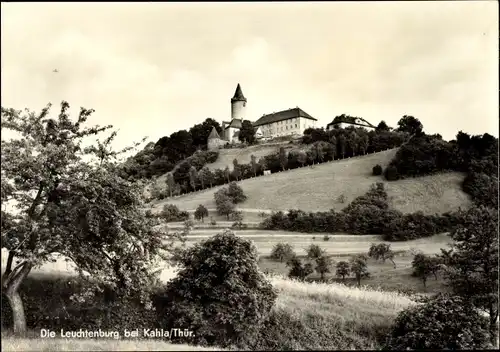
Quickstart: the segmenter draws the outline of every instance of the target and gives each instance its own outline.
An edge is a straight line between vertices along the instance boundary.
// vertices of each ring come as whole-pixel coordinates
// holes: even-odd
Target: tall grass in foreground
[[[363,288],[352,288],[341,284],[311,283],[305,283],[278,276],[267,276],[279,293],[276,303],[271,312],[269,321],[261,332],[258,341],[250,341],[240,347],[244,348],[277,350],[316,349],[340,350],[351,349],[374,349],[379,348],[385,339],[397,314],[403,309],[415,303],[409,297],[399,293],[385,292]]]
[[[396,292],[392,292],[370,289],[366,287],[357,288],[348,286],[338,283],[320,283],[310,282],[306,283],[276,275],[270,275],[268,278],[281,295],[291,297],[309,299],[316,301],[321,301],[327,303],[335,303],[340,301],[359,302],[378,306],[377,307],[399,311],[415,303],[408,295]]]

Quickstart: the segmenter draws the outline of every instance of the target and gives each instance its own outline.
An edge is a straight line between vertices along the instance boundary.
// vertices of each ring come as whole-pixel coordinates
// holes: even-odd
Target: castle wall
[[[209,139],[207,144],[208,150],[216,150],[225,145],[228,142],[218,138],[213,138],[215,139]]]

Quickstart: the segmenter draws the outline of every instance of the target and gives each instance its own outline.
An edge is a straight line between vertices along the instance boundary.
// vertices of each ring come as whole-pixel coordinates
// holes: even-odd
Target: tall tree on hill
[[[189,132],[192,138],[192,144],[197,147],[202,147],[204,150],[206,146],[208,138],[211,132],[213,127],[215,127],[217,132],[219,135],[222,131],[220,124],[215,120],[211,118],[207,118],[203,123],[197,124],[190,128]]]
[[[353,131],[348,135],[347,142],[347,143],[352,152],[352,156],[356,156],[357,151],[358,147],[358,142],[359,138],[355,131]]]
[[[241,175],[241,166],[239,164],[237,158],[233,159],[233,174],[236,179],[238,182]]]
[[[304,165],[307,161],[307,154],[303,150],[299,150],[297,154],[297,161],[300,163],[303,168],[304,166]]]
[[[345,158],[346,144],[346,137],[342,134],[341,134],[338,139],[339,146],[340,150],[340,154],[342,155],[342,159]]]
[[[456,295],[459,295],[466,299],[477,308],[486,311],[489,317],[492,342],[495,343],[497,321],[499,313],[498,304],[499,275],[498,268],[499,251],[498,232],[498,210],[481,206],[472,208],[467,211],[462,211],[463,221],[450,235],[453,240],[450,251],[442,250],[442,257],[445,267],[445,276],[448,284]]]
[[[72,259],[82,280],[91,281],[89,289],[109,293],[107,318],[117,300],[123,301],[133,297],[147,302],[150,295],[149,288],[153,287],[158,279],[152,269],[154,263],[172,253],[172,245],[178,234],[164,234],[155,229],[158,224],[157,218],[145,217],[140,186],[124,179],[119,175],[118,155],[132,148],[127,148],[119,152],[112,151],[110,146],[117,133],[113,133],[103,141],[85,148],[81,148],[82,140],[109,130],[112,126],[101,127],[97,126],[86,127],[85,123],[94,110],[81,108],[76,122],[71,120],[68,112],[69,104],[63,101],[58,116],[54,118],[49,117],[50,104],[39,113],[1,108],[1,128],[17,132],[10,141],[1,140],[1,182],[2,186],[1,199],[3,205],[14,201],[16,206],[2,210],[1,247],[9,253],[5,270],[2,276],[2,289],[12,309],[13,329],[16,334],[25,333],[27,328],[23,300],[19,290],[32,269],[52,260],[55,253]]]
[[[397,130],[401,132],[406,132],[410,134],[411,135],[413,135],[417,136],[422,134],[423,132],[423,126],[421,122],[416,118],[412,116],[406,115],[404,115],[398,122],[398,126],[399,126]]]
[[[364,134],[364,135],[360,137],[359,142],[359,148],[361,152],[365,155],[369,145],[369,138],[367,134]]]
[[[386,123],[383,119],[378,125],[375,130],[377,132],[387,132],[391,130],[391,129]]]
[[[196,149],[193,145],[193,141],[190,133],[185,130],[180,130],[182,131],[174,132],[170,137],[169,142],[169,146],[171,150],[171,153],[173,153],[172,158],[177,161],[184,159],[190,156]]]
[[[288,160],[286,152],[284,147],[280,147],[279,152],[279,159],[280,165],[282,169],[284,172],[287,165]]]
[[[260,168],[262,171],[266,170],[267,166],[267,162],[265,158],[266,157],[261,157],[260,159],[259,157],[259,162],[258,162],[260,166]]]
[[[202,185],[202,188],[205,188],[205,186],[207,183],[211,185],[209,186],[212,187],[213,181],[213,175],[209,168],[205,166],[200,170],[199,174],[199,178]]]
[[[169,192],[170,197],[172,197],[173,192],[175,187],[175,181],[174,176],[172,172],[168,172],[166,178],[166,182]]]
[[[231,173],[229,168],[227,165],[225,169],[224,168],[224,172],[225,178],[226,178],[228,183],[230,182],[230,177]]]
[[[189,174],[190,184],[193,190],[196,191],[196,187],[197,179],[198,177],[196,168],[193,166],[192,165],[189,171]]]
[[[325,142],[320,141],[315,143],[314,146],[316,148],[316,152],[318,160],[321,164],[323,162],[325,155]]]
[[[332,147],[332,159],[334,160],[337,154],[337,138],[332,134],[329,141]]]
[[[242,121],[242,126],[239,132],[238,139],[243,142],[244,141],[248,143],[249,144],[254,144],[255,140],[255,134],[256,130],[253,125],[251,121],[247,120]]]
[[[252,171],[254,175],[255,178],[258,170],[259,164],[257,162],[256,156],[252,154],[251,157],[251,165]]]

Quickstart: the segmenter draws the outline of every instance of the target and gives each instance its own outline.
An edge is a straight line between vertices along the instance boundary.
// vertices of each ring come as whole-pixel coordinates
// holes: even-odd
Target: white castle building
[[[256,129],[255,135],[257,139],[270,139],[276,137],[285,136],[302,135],[305,129],[310,128],[315,128],[317,120],[298,107],[264,115],[252,124]],[[208,138],[208,149],[215,149],[227,143],[235,143],[239,142],[238,137],[243,121],[249,119],[246,112],[247,100],[243,94],[240,84],[238,83],[235,93],[231,100],[231,121],[222,121],[222,136],[213,128]]]

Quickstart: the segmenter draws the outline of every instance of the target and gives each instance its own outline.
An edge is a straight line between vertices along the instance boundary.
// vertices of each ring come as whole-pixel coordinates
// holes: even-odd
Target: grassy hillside
[[[207,164],[207,166],[210,170],[223,169],[227,166],[232,170],[233,168],[233,160],[236,158],[240,164],[246,164],[250,162],[252,154],[256,156],[257,160],[262,157],[272,154],[278,151],[281,146],[288,148],[293,147],[288,142],[284,142],[280,143],[276,142],[276,143],[252,146],[246,148],[222,149],[219,150],[219,155],[218,159],[215,163]]]
[[[387,151],[283,172],[270,175],[241,181],[240,184],[248,197],[247,201],[241,204],[239,208],[277,210],[300,209],[306,211],[325,211],[331,209],[340,210],[350,203],[353,199],[366,193],[372,183],[379,182],[384,182],[390,199],[391,206],[404,212],[412,212],[420,210],[426,214],[441,213],[469,206],[470,202],[468,195],[461,190],[460,183],[464,178],[463,174],[454,172],[391,182],[385,181],[382,176],[372,176],[372,167],[378,163],[384,168],[395,155],[397,148]],[[160,209],[166,203],[175,204],[181,209],[195,209],[199,204],[203,204],[209,208],[215,208],[213,194],[221,187],[213,188],[186,195],[177,198],[164,200],[155,204],[152,209]],[[342,194],[346,200],[342,203],[337,200]]]

